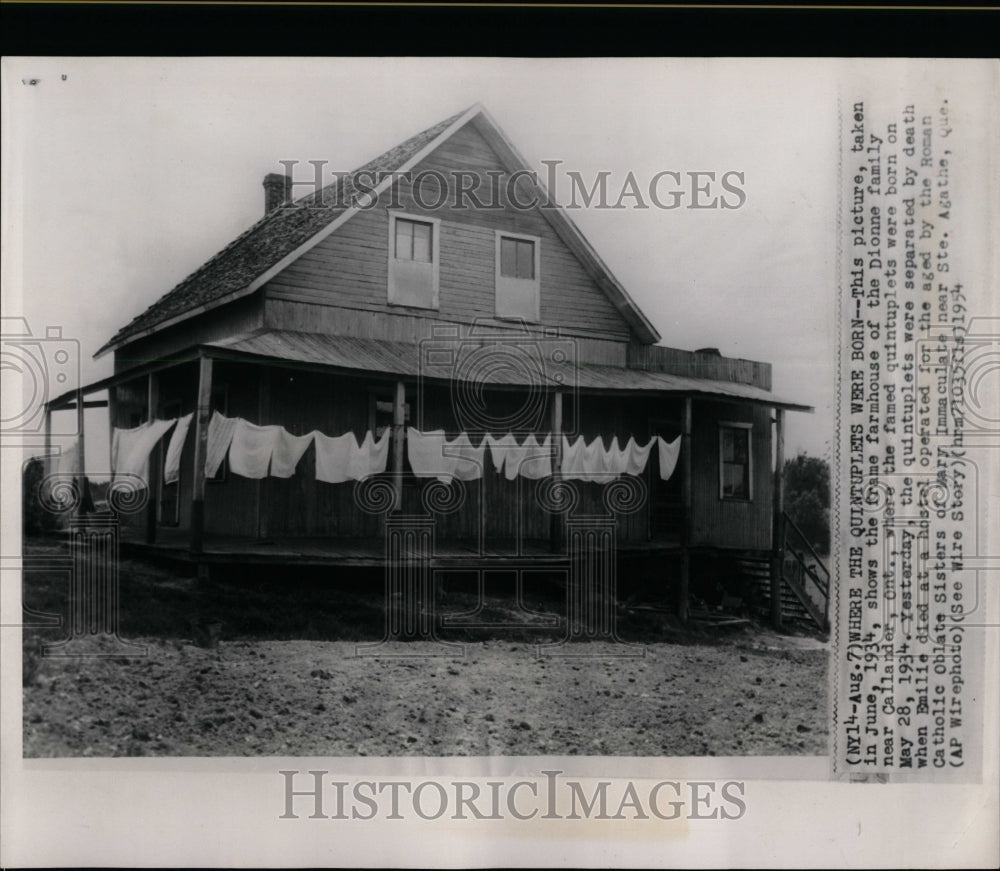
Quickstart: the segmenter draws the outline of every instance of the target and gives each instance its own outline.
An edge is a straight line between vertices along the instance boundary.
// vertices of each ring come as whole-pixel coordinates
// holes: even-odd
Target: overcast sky
[[[530,164],[543,173],[542,160],[556,160],[589,180],[605,169],[614,198],[631,171],[643,187],[659,171],[743,172],[746,202],[741,209],[575,209],[570,215],[662,335],[662,344],[683,348],[718,347],[723,354],[772,362],[776,395],[816,406],[816,415],[789,414],[786,450],[827,456],[832,429],[837,121],[836,79],[826,61],[364,59],[77,59],[8,59],[3,93],[8,139],[4,184],[7,206],[4,315],[24,314],[36,334],[53,324],[81,342],[83,378],[89,381],[111,374],[111,355],[94,362],[92,355],[113,333],[259,218],[263,208],[262,176],[282,169],[279,160],[327,160],[331,169],[350,170],[411,135],[480,101]],[[91,411],[96,427],[106,428],[106,415]]]

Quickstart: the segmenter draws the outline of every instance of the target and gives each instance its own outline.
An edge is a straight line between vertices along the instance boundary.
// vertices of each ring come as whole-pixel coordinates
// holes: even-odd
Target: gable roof
[[[94,356],[98,357],[125,344],[211,309],[255,292],[288,265],[333,232],[360,209],[338,204],[352,203],[357,193],[352,181],[358,174],[407,172],[473,119],[477,127],[511,171],[531,169],[481,105],[477,104],[409,138],[346,176],[340,177],[320,191],[295,201],[295,207],[275,208],[116,333]],[[570,247],[640,339],[648,344],[659,340],[660,336],[561,207],[543,212],[563,241]],[[389,176],[374,191],[379,194],[393,182]],[[329,205],[307,208],[300,207],[318,201]]]

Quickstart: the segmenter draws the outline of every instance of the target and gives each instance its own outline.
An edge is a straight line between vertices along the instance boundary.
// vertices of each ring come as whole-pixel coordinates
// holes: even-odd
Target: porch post
[[[267,477],[256,481],[257,498],[256,513],[257,513],[257,539],[266,539],[269,533],[268,511],[269,513]],[[270,422],[271,370],[263,366],[260,376],[258,395],[258,424],[263,426]]]
[[[404,454],[405,392],[405,384],[401,379],[396,382],[393,408],[392,441],[392,479],[394,494],[394,510],[402,510],[402,497]]]
[[[683,477],[682,484],[681,564],[678,615],[680,621],[683,625],[688,622],[690,601],[690,547],[692,536],[692,459],[691,455],[692,437],[692,399],[688,395],[684,400],[682,427],[681,460]]]
[[[782,629],[781,595],[784,553],[784,495],[783,488],[784,444],[784,409],[775,409],[775,462],[772,501],[773,510],[772,529],[772,556],[770,586],[770,603],[771,621],[775,629]]]
[[[551,431],[552,474],[556,476],[561,475],[562,453],[563,405],[563,393],[559,390],[552,392],[551,419],[550,425]],[[554,512],[550,517],[550,549],[554,552],[559,552],[562,547],[562,518],[560,514]]]
[[[205,466],[206,461],[208,437],[208,428],[211,410],[212,371],[213,365],[212,358],[203,355],[199,360],[198,396],[195,417],[195,440],[194,471],[191,512],[190,549],[193,553],[201,553],[203,548],[204,532]]]
[[[109,428],[108,432],[109,444],[109,475],[113,477],[114,471],[114,456],[113,447],[114,433],[117,423],[117,386],[113,385],[108,388],[108,414]]]
[[[146,527],[145,538],[147,543],[152,544],[156,541],[159,504],[159,486],[162,455],[161,447],[158,443],[150,453],[148,465],[148,503],[146,515]],[[148,373],[147,378],[147,406],[146,422],[150,423],[155,420],[159,404],[159,381],[157,373]]]
[[[83,516],[85,509],[87,488],[85,454],[85,416],[84,395],[82,389],[78,388],[76,392],[76,407],[78,438],[77,475],[80,488],[80,499],[78,505],[77,514]]]
[[[52,408],[47,402],[44,407],[44,466],[46,476],[56,470],[52,460]]]

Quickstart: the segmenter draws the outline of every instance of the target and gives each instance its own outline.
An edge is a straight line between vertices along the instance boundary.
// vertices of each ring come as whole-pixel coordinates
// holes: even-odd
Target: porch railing
[[[785,513],[782,517],[783,543],[782,577],[785,582],[792,590],[815,622],[824,630],[829,630],[829,608],[830,572],[822,559],[792,519]]]

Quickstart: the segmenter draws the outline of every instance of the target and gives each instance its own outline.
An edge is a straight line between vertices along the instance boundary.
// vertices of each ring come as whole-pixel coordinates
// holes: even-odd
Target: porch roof
[[[203,347],[234,356],[299,363],[381,374],[449,381],[458,380],[502,387],[539,387],[592,390],[605,392],[695,395],[752,402],[789,410],[812,412],[814,407],[781,398],[764,389],[743,383],[697,378],[641,369],[552,361],[535,352],[529,356],[452,354],[448,346],[420,345],[376,339],[275,330],[264,331],[208,343]],[[490,340],[462,339],[457,347],[474,351]]]

